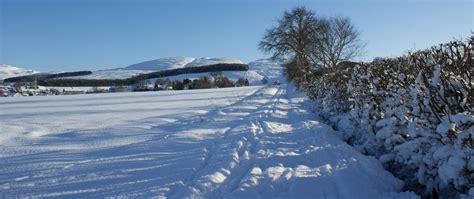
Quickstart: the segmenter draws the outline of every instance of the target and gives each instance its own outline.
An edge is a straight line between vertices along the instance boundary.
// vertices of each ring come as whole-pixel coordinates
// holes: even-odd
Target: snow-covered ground
[[[403,183],[382,168],[379,162],[373,158],[364,156],[338,138],[330,127],[314,120],[314,115],[307,110],[305,100],[291,85],[282,84],[281,86],[266,86],[214,89],[132,93],[116,93],[64,96],[55,96],[0,99],[0,198],[31,197],[73,197],[78,198],[131,197],[147,198],[157,196],[173,198],[194,197],[219,198],[405,198],[416,197],[410,193],[399,193]]]
[[[0,64],[0,80],[6,79],[6,78],[18,76],[29,75],[36,73],[38,72],[36,71],[12,66],[3,64]]]

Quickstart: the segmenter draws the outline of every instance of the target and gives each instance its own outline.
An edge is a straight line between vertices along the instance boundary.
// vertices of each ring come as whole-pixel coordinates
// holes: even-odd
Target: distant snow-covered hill
[[[206,57],[202,58],[199,58],[195,59],[191,62],[185,65],[187,67],[192,67],[209,65],[225,63],[227,64],[234,63],[241,64],[243,63],[239,60],[234,58],[215,58]]]
[[[166,58],[162,58],[154,60],[147,61],[131,65],[124,68],[124,69],[129,70],[151,70],[156,71],[167,70],[185,67],[193,67],[209,65],[217,64],[222,63],[236,63],[243,64],[240,60],[233,58],[215,58],[205,57],[201,58],[183,57],[170,57]]]
[[[16,67],[4,64],[0,64],[0,80],[2,80],[11,77],[27,75],[30,75],[38,72],[33,70]]]
[[[130,70],[148,70],[157,71],[173,69],[177,68],[181,68],[195,60],[195,58],[187,57],[169,57],[167,58],[162,58],[154,60],[142,62],[125,67],[125,69]]]

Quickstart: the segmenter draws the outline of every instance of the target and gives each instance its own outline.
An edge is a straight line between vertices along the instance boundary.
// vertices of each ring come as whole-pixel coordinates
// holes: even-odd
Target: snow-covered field
[[[129,93],[116,93],[64,96],[55,96],[0,99],[0,198],[31,197],[71,197],[78,198],[131,197],[147,198],[157,196],[174,198],[193,197],[220,198],[406,198],[415,197],[410,193],[398,193],[403,184],[382,168],[379,162],[373,158],[364,156],[338,138],[330,127],[313,120],[315,115],[307,111],[304,97],[294,91],[291,85],[282,84],[281,86],[266,86],[200,90]]]

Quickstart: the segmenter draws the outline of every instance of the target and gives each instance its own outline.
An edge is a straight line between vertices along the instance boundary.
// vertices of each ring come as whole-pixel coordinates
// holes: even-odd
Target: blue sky
[[[289,10],[297,6],[303,5],[322,16],[344,15],[350,18],[362,34],[362,39],[367,42],[365,55],[359,59],[368,60],[374,57],[397,56],[413,49],[423,49],[435,44],[456,39],[466,39],[473,30],[473,0],[383,0],[342,1],[316,0],[311,1],[281,0],[146,0],[0,0],[0,63],[43,71],[58,71],[93,70],[121,67],[140,62],[169,56],[214,57],[234,57],[246,62],[252,61],[266,56],[257,49],[257,45],[265,30],[273,26],[284,10]]]

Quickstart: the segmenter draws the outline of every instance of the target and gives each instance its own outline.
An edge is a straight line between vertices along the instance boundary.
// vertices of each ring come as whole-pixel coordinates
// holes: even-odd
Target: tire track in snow
[[[185,183],[194,189],[200,190],[196,195],[201,195],[211,194],[215,195],[214,189],[224,190],[220,187],[236,187],[241,180],[251,168],[249,165],[252,161],[251,158],[255,155],[260,135],[264,132],[262,124],[259,123],[260,118],[265,118],[274,112],[274,109],[280,98],[283,91],[281,87],[277,87],[275,92],[270,98],[263,93],[257,92],[253,95],[249,97],[248,101],[242,101],[242,103],[235,105],[248,105],[257,107],[243,118],[241,123],[238,123],[228,130],[218,139],[216,139],[211,150],[207,150],[208,155],[206,159],[204,167],[200,168],[196,173],[193,178],[197,178],[191,183]],[[214,165],[208,165],[208,163],[216,154],[223,156],[233,157],[222,163],[221,168]],[[238,128],[243,126],[250,127],[257,127],[252,129],[252,134],[248,131],[236,139],[228,138],[232,135],[242,133]],[[213,163],[222,162],[222,160],[214,160]],[[269,100],[260,104],[261,99]],[[224,154],[218,154],[222,152],[217,149],[223,149]],[[276,89],[273,87],[267,87],[264,89]],[[228,145],[232,145],[234,147],[228,148]]]
[[[364,156],[342,141],[335,136],[332,128],[311,119],[311,114],[304,111],[298,102],[290,100],[286,90],[280,89],[264,112],[253,119],[249,125],[257,127],[256,139],[249,143],[250,158],[240,162],[232,171],[227,180],[220,184],[218,188],[205,193],[204,198],[417,198],[412,193],[398,193],[401,187],[401,183],[382,168],[379,162],[372,158]],[[285,117],[280,117],[281,113]]]
[[[210,146],[205,147],[205,156],[204,160],[202,164],[192,175],[184,184],[188,186],[194,192],[199,192],[193,194],[202,195],[214,188],[209,188],[209,184],[213,184],[212,182],[206,181],[206,177],[220,171],[226,168],[218,168],[212,171],[215,173],[205,172],[210,168],[209,162],[217,152],[218,148],[222,142],[227,140],[232,131],[243,125],[239,122],[235,122],[232,126],[223,133],[220,137],[215,139]],[[234,109],[231,107],[236,107],[249,104],[247,101],[257,97],[263,93],[260,93],[270,87],[263,87],[251,95],[248,96],[231,105],[210,111],[209,114],[206,114],[206,117],[216,118],[217,113],[225,111],[227,109]],[[270,102],[259,105],[240,120],[244,122],[244,124],[261,114],[259,113],[255,113],[266,109],[264,108],[268,106]],[[244,145],[248,145],[245,136],[242,140],[238,140],[232,143],[234,144],[240,142]],[[238,153],[239,156],[243,156],[244,151],[237,149],[241,153]],[[271,97],[273,98],[278,92]],[[232,117],[228,119],[236,119]],[[229,176],[225,176],[226,180]]]
[[[266,108],[257,112],[264,112],[253,115],[250,119],[250,125],[257,128],[251,133],[255,136],[246,144],[247,148],[244,150],[248,153],[249,158],[238,162],[240,163],[235,167],[231,173],[228,178],[230,179],[221,185],[216,189],[207,195],[213,198],[223,198],[226,194],[231,193],[238,189],[245,176],[247,176],[255,166],[256,164],[255,162],[257,150],[261,139],[268,131],[263,125],[263,121],[275,112],[276,105],[279,103],[281,98],[284,91],[279,85],[278,90],[272,97],[269,102],[261,106]]]

